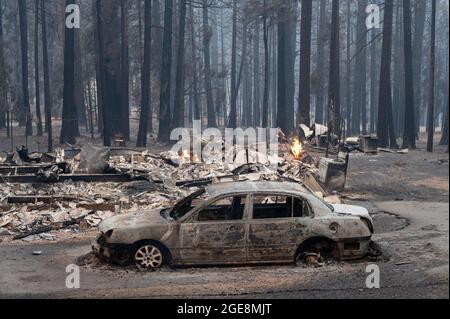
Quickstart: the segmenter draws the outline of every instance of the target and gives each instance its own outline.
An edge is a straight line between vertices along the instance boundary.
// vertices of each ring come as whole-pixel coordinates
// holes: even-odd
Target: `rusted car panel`
[[[131,258],[133,250],[142,242],[149,241],[156,242],[166,249],[173,265],[220,264],[231,264],[281,262],[293,262],[302,244],[313,238],[324,238],[335,244],[337,257],[344,259],[359,258],[367,253],[373,232],[372,219],[365,208],[342,205],[328,205],[299,185],[290,183],[260,182],[219,183],[204,189],[209,198],[195,207],[189,207],[191,198],[170,210],[158,210],[117,216],[106,220],[98,226],[101,234],[93,245],[93,249],[101,255],[113,260],[123,253]],[[207,220],[213,216],[222,217],[222,213],[236,214],[220,220]],[[184,212],[181,216],[173,215],[176,208]],[[258,197],[268,196],[265,203],[258,202]],[[301,217],[295,217],[296,212],[300,212]],[[279,198],[285,201],[278,203]]]

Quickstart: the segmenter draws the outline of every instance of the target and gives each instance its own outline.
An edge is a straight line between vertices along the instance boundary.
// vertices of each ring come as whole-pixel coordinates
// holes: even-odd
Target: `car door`
[[[252,194],[250,201],[250,213],[247,252],[247,257],[249,261],[258,262],[267,262],[288,261],[293,260],[298,243],[302,235],[302,224],[293,216],[294,198],[290,196],[262,194]]]
[[[191,220],[181,224],[180,229],[181,251],[182,263],[193,264],[206,264],[237,263],[244,262],[246,258],[246,253],[245,244],[246,240],[247,202],[247,195],[237,195],[235,196],[227,196],[215,199],[200,209],[193,216]]]

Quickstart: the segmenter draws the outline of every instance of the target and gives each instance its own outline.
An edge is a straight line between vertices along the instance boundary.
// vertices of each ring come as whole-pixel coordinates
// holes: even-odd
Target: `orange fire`
[[[299,138],[294,138],[291,145],[291,151],[294,156],[295,159],[300,161],[304,153],[304,147]]]
[[[191,155],[189,151],[185,150],[183,150],[181,158],[183,159],[181,160],[188,161],[191,159]]]
[[[191,163],[191,162],[195,163],[199,163],[200,161],[198,156],[197,155],[197,154],[192,153],[188,150],[183,150],[183,151],[179,153],[180,161],[182,163]]]
[[[180,164],[186,164],[190,162],[191,160],[191,155],[189,151],[187,150],[183,150],[179,152],[179,158]]]

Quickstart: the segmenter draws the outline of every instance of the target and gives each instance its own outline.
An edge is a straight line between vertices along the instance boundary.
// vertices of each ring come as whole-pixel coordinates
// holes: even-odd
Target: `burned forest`
[[[337,299],[448,299],[449,253],[449,1],[443,0],[0,0],[0,298],[170,298]],[[187,303],[174,310],[179,314],[213,315],[214,309]],[[255,304],[245,309],[228,307],[229,315],[239,313],[266,316],[271,308]]]

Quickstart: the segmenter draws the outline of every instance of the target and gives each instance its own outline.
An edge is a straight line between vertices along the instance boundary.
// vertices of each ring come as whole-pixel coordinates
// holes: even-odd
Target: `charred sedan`
[[[373,233],[372,219],[367,210],[361,207],[345,205],[329,205],[297,184],[270,182],[240,182],[218,184],[202,189],[181,201],[172,208],[117,216],[104,221],[99,225],[100,235],[93,244],[94,251],[107,260],[122,263],[133,261],[140,270],[156,269],[166,264],[177,265],[247,264],[268,263],[292,263],[302,256],[310,254],[328,254],[340,259],[355,259],[363,257],[368,251]]]

